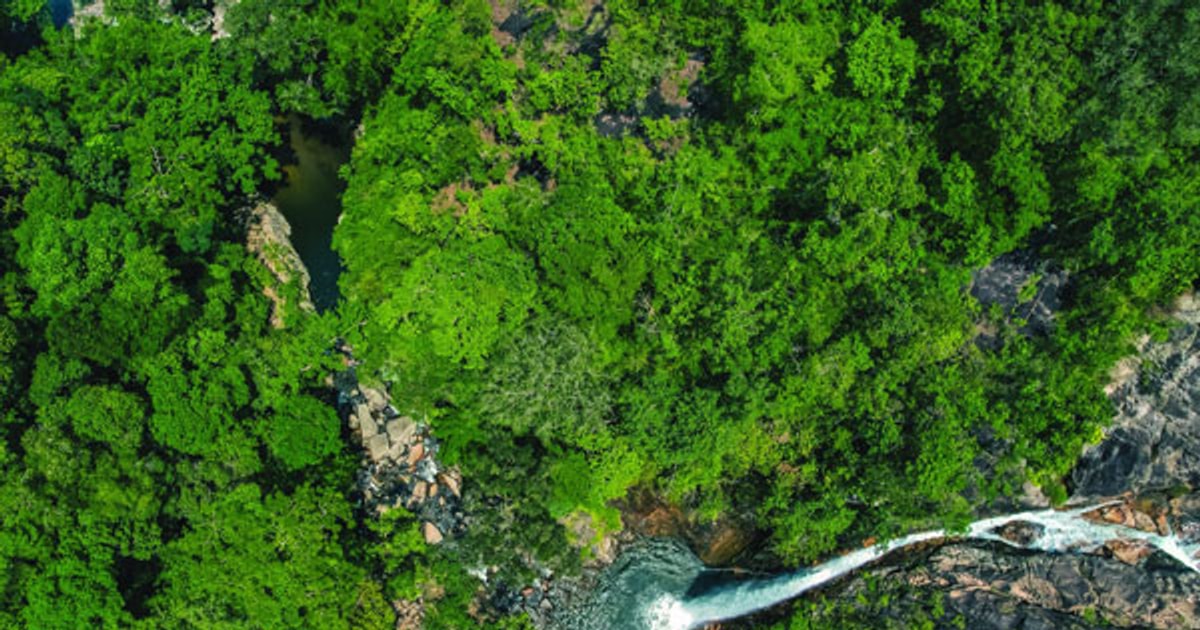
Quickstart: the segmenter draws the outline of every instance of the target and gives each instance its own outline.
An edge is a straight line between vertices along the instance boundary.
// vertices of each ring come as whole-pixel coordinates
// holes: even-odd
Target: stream
[[[1017,513],[975,521],[963,532],[936,530],[917,533],[850,552],[821,564],[770,577],[713,583],[711,570],[705,567],[679,541],[647,541],[624,554],[604,574],[599,587],[584,607],[565,620],[564,627],[580,630],[623,628],[634,630],[688,630],[716,622],[741,617],[770,607],[827,584],[899,550],[924,542],[991,541],[1028,551],[1051,553],[1077,553],[1093,550],[1112,540],[1138,541],[1156,548],[1189,570],[1200,573],[1200,568],[1194,556],[1200,549],[1200,544],[1184,544],[1175,534],[1161,535],[1116,524],[1099,523],[1086,519],[1083,515],[1117,503],[1113,502],[1062,511],[1052,509]],[[1001,535],[1000,529],[1019,524],[1030,535],[1019,541]]]

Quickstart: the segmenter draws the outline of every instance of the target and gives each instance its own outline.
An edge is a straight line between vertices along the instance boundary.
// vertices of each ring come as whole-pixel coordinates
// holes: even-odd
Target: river
[[[339,300],[338,279],[341,269],[341,260],[332,247],[332,235],[341,214],[341,198],[345,185],[338,175],[338,169],[350,158],[350,143],[336,142],[326,139],[337,134],[319,134],[309,128],[299,116],[292,116],[287,120],[289,145],[296,161],[282,167],[286,178],[286,185],[277,191],[273,200],[292,228],[291,241],[310,274],[310,291],[312,302],[319,312],[334,307]]]
[[[560,624],[572,630],[599,630],[617,627],[632,630],[688,630],[754,613],[826,585],[875,562],[892,553],[916,544],[940,541],[994,541],[1027,551],[1050,553],[1073,553],[1093,550],[1112,540],[1139,541],[1159,550],[1187,569],[1200,573],[1195,557],[1200,544],[1184,544],[1178,536],[1151,533],[1116,524],[1098,523],[1083,516],[1112,504],[1099,504],[1071,510],[1037,510],[984,519],[972,523],[965,532],[925,531],[850,552],[824,563],[767,578],[712,581],[710,573],[683,544],[675,541],[648,541],[625,552],[606,572],[592,596],[579,610],[571,612]],[[1034,533],[1029,539],[1019,541],[1004,537],[1000,530],[1012,524],[1021,524]]]

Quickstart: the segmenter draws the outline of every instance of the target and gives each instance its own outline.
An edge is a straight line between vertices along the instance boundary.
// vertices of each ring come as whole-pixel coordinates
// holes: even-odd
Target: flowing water
[[[1141,531],[1120,525],[1093,522],[1081,516],[1108,504],[1066,511],[1048,510],[1024,512],[976,521],[964,532],[926,531],[851,552],[821,564],[772,577],[728,582],[707,588],[696,588],[710,572],[681,544],[661,541],[643,545],[626,552],[606,573],[590,601],[563,623],[572,630],[595,630],[613,628],[636,630],[688,630],[708,623],[740,617],[768,608],[828,583],[872,563],[897,550],[924,542],[943,540],[972,540],[995,541],[1025,550],[1053,553],[1081,552],[1095,549],[1112,540],[1139,541],[1157,548],[1191,570],[1200,572],[1195,556],[1200,549],[1198,544],[1183,544],[1178,537]],[[1024,524],[1029,538],[1018,543],[999,534],[998,530],[1012,524]]]
[[[273,200],[292,227],[291,241],[310,274],[310,295],[318,312],[333,307],[339,299],[337,280],[341,270],[340,258],[332,248],[332,236],[341,212],[341,196],[345,185],[338,176],[338,168],[349,160],[350,150],[349,144],[331,144],[305,131],[301,118],[293,116],[289,120],[289,144],[296,157],[296,163],[283,166],[287,184],[277,192]]]

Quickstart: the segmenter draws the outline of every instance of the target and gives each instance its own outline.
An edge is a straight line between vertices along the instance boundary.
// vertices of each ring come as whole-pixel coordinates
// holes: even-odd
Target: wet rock
[[[443,540],[443,535],[437,526],[429,522],[424,522],[422,528],[422,532],[426,543],[431,545],[441,543]]]
[[[338,390],[339,409],[352,427],[356,424],[367,458],[356,476],[359,509],[369,518],[377,517],[396,507],[404,507],[429,527],[422,528],[439,541],[463,533],[466,523],[462,500],[454,490],[461,488],[461,476],[456,469],[442,476],[435,458],[438,448],[438,441],[425,432],[425,428],[410,417],[400,417],[388,403],[387,391],[361,387],[355,372],[357,363],[350,355],[350,348],[343,343],[337,349],[344,357],[345,370],[334,375],[333,381]]]
[[[1036,524],[1018,521],[1004,526],[997,532],[1001,537],[1015,544],[1022,546],[1026,546],[1040,538],[1044,531],[1043,527]]]
[[[1144,559],[1150,556],[1154,551],[1152,547],[1146,544],[1138,542],[1114,541],[1110,541],[1105,545],[1113,557],[1127,564],[1136,565]]]
[[[727,520],[715,523],[693,538],[693,547],[702,561],[707,565],[714,566],[722,566],[729,563],[750,545],[753,540],[753,536],[748,528]]]
[[[432,483],[436,480],[438,469],[436,462],[431,458],[426,458],[417,462],[413,470],[415,475],[419,478],[427,482]]]
[[[840,600],[854,607],[882,595],[892,600],[888,607],[898,621],[908,620],[907,611],[928,611],[932,590],[939,597],[947,613],[935,627],[962,627],[984,630],[1075,628],[1114,627],[1200,628],[1200,598],[1196,597],[1200,576],[1169,563],[1155,564],[1152,558],[1126,563],[1100,555],[1027,553],[996,545],[954,544],[939,548],[918,561],[895,568],[877,570],[872,580],[857,574],[837,593]]]

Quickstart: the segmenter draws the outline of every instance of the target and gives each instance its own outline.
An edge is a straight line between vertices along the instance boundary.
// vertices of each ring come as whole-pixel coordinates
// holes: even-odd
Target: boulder
[[[410,466],[414,466],[424,457],[425,451],[424,445],[422,443],[418,442],[410,448],[407,460],[407,464]]]
[[[356,407],[354,414],[357,420],[363,440],[368,440],[379,433],[379,428],[374,418],[365,405],[360,405]]]
[[[310,312],[315,310],[309,295],[310,277],[298,253],[290,241],[291,227],[277,207],[270,203],[259,203],[255,207],[246,209],[248,227],[245,247],[270,271],[274,281],[263,287],[263,292],[272,302],[271,325],[277,329],[286,326],[282,318],[287,300],[284,296],[288,293],[285,288],[293,279],[297,280],[301,289],[299,305],[300,310]]]
[[[382,434],[377,434],[366,441],[366,447],[369,458],[374,461],[381,461],[387,454],[389,446],[388,441],[386,436]]]
[[[455,497],[461,497],[461,476],[457,470],[451,469],[437,476],[438,481],[442,485]]]
[[[974,272],[969,292],[985,307],[997,304],[1008,317],[1026,322],[1019,330],[1026,335],[1046,334],[1053,330],[1055,313],[1060,309],[1061,296],[1068,281],[1067,272],[1046,261],[1040,261],[1028,252],[1012,252],[998,257],[985,267]]]
[[[428,522],[423,523],[422,531],[424,538],[427,544],[439,544],[443,539],[443,534],[435,524]]]
[[[405,462],[405,454],[408,446],[404,443],[391,440],[391,445],[386,456],[397,464]]]
[[[1138,542],[1129,542],[1117,540],[1107,542],[1106,546],[1115,558],[1129,565],[1136,565],[1143,559],[1151,555],[1154,550],[1151,546]]]
[[[372,411],[379,412],[383,411],[387,404],[387,398],[385,393],[378,389],[367,387],[360,387],[361,391],[369,407]]]
[[[1008,524],[1001,528],[998,533],[1002,538],[1020,546],[1027,546],[1042,536],[1045,528],[1036,524],[1020,521],[1016,521]]]
[[[405,416],[391,420],[387,423],[386,428],[390,441],[394,444],[406,444],[410,442],[415,434],[417,427],[410,417]]]

